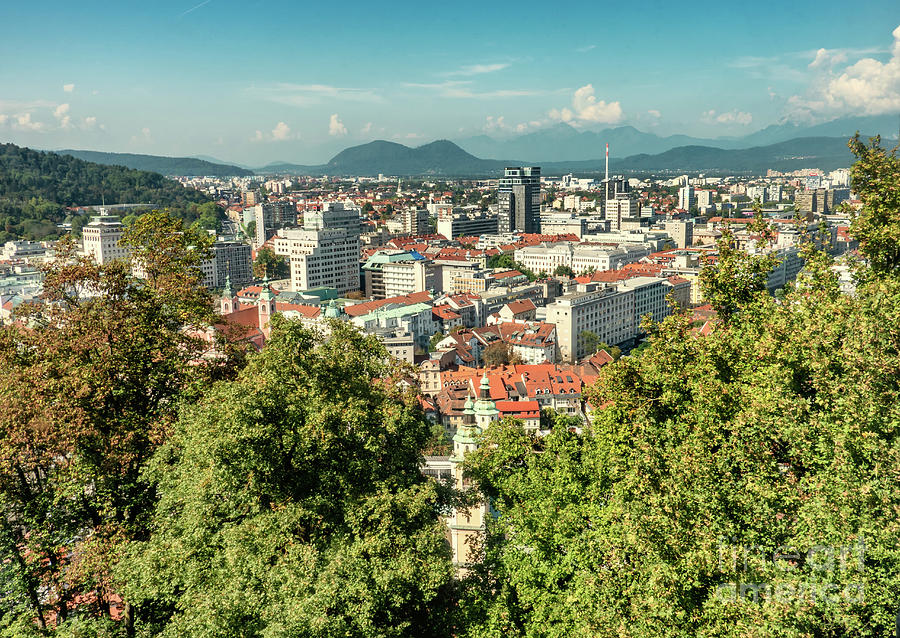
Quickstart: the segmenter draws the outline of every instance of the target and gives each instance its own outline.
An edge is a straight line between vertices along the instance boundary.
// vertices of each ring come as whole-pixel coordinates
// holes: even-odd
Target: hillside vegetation
[[[222,177],[245,176],[254,175],[253,171],[236,166],[212,162],[197,158],[160,156],[128,153],[114,153],[84,150],[72,150],[68,149],[57,152],[62,155],[69,155],[87,161],[105,165],[122,166],[138,170],[155,172],[163,175],[182,176],[203,176]]]
[[[156,173],[130,169],[119,166],[105,166],[54,153],[41,152],[11,144],[1,144],[0,149],[0,242],[21,238],[36,240],[56,237],[60,233],[56,225],[67,220],[66,207],[99,205],[105,200],[106,204],[129,203],[144,203],[157,207],[177,208],[188,221],[192,221],[201,215],[198,205],[211,202],[207,196]]]

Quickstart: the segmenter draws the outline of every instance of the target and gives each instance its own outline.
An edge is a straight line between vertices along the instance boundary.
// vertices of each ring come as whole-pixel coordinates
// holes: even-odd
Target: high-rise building
[[[243,242],[219,239],[210,246],[212,257],[201,264],[200,268],[203,275],[202,285],[211,289],[217,289],[222,288],[227,280],[239,288],[252,281],[253,277],[252,270],[251,246]]]
[[[428,234],[430,232],[429,223],[429,213],[428,209],[422,208],[409,208],[402,211],[401,216],[404,234],[415,236]]]
[[[690,210],[690,208],[696,204],[694,188],[689,185],[687,185],[679,189],[679,203],[678,208],[684,210]]]
[[[304,218],[304,228],[282,230],[274,239],[275,253],[286,256],[289,260],[292,290],[300,291],[322,286],[336,288],[342,293],[360,290],[360,228],[359,211],[339,203],[325,204],[322,211],[308,211]]]
[[[540,175],[540,167],[507,167],[503,177],[499,180],[498,189],[499,217],[499,232],[513,232],[540,233],[540,206],[541,198]]]
[[[626,219],[640,217],[638,203],[627,193],[621,193],[615,197],[606,200],[605,211],[605,219],[610,222],[610,230],[617,231],[622,228],[622,220]]]
[[[295,205],[291,202],[264,202],[255,205],[251,208],[255,222],[255,244],[257,248],[274,236],[279,228],[296,225],[297,213]]]
[[[93,257],[97,264],[102,265],[116,259],[126,258],[130,253],[130,249],[119,245],[119,241],[122,237],[125,229],[118,216],[107,214],[106,209],[100,209],[100,215],[91,217],[91,222],[84,226],[82,230],[83,241],[82,245],[84,254]]]
[[[666,221],[664,225],[665,230],[674,242],[677,248],[682,249],[689,247],[693,245],[693,220],[674,220],[670,221]]]

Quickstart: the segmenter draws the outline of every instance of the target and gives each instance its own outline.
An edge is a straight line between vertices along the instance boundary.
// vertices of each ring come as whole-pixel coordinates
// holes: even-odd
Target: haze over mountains
[[[871,116],[840,119],[814,126],[803,127],[791,124],[774,125],[740,138],[703,139],[682,135],[662,137],[627,126],[598,131],[581,131],[567,124],[561,124],[531,133],[499,139],[483,135],[456,141],[440,140],[414,148],[390,141],[378,140],[344,149],[325,164],[311,165],[277,162],[255,169],[236,163],[227,164],[207,156],[185,158],[78,150],[57,151],[88,161],[174,175],[244,176],[254,174],[363,175],[428,175],[454,177],[496,176],[505,166],[530,164],[542,166],[545,174],[568,172],[596,172],[604,169],[605,144],[610,143],[610,169],[619,172],[638,172],[699,171],[713,173],[754,173],[770,168],[785,170],[814,166],[824,169],[848,166],[852,158],[846,146],[847,139],[857,131],[866,136],[881,134],[886,138],[896,138],[898,120],[893,116]]]
[[[610,143],[610,157],[617,158],[640,154],[657,154],[682,146],[700,146],[724,149],[742,149],[773,144],[804,137],[850,137],[857,131],[864,135],[880,134],[885,137],[896,138],[898,133],[898,119],[896,115],[842,118],[813,126],[802,126],[790,123],[772,125],[742,137],[699,138],[683,135],[659,136],[653,133],[643,132],[631,126],[623,126],[596,131],[581,131],[565,123],[512,137],[498,138],[482,135],[454,140],[460,147],[478,157],[490,159],[514,158],[529,162],[549,162],[591,160],[605,156],[605,144]]]

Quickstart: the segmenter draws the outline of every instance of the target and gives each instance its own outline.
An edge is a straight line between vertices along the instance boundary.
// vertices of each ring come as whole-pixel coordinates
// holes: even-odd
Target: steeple
[[[220,308],[221,314],[226,315],[233,313],[238,309],[239,303],[237,296],[233,290],[230,278],[230,273],[226,273],[226,277],[225,286],[223,290],[220,302]]]
[[[476,426],[482,432],[489,426],[491,422],[498,419],[499,412],[496,408],[495,402],[490,398],[490,382],[486,370],[479,384],[479,390],[478,399],[474,404],[474,411]]]
[[[259,326],[267,338],[270,332],[269,325],[272,317],[276,309],[275,296],[270,286],[267,274],[264,277],[258,301],[259,322]]]

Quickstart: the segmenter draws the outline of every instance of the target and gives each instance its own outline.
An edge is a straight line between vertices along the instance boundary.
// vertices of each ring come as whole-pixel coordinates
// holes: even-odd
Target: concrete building
[[[402,224],[402,233],[413,236],[424,235],[430,233],[430,227],[429,220],[430,214],[427,208],[409,208],[402,211],[399,216]]]
[[[386,263],[382,266],[382,273],[384,285],[384,293],[386,298],[411,294],[417,292],[436,290],[436,282],[441,278],[436,274],[440,268],[431,261],[423,259],[411,259],[404,261],[393,261]]]
[[[701,209],[708,208],[715,208],[715,201],[716,191],[712,190],[696,190],[695,192],[696,206]]]
[[[634,218],[640,217],[638,203],[625,192],[614,198],[606,200],[605,219],[609,222],[611,231],[619,231],[622,227],[623,219]]]
[[[849,199],[850,191],[844,188],[836,189],[815,188],[803,191],[798,191],[795,196],[795,209],[799,211],[817,213],[827,213],[833,211],[836,206]]]
[[[684,210],[690,210],[691,207],[696,205],[696,201],[693,186],[687,185],[679,189],[679,201],[678,208]]]
[[[101,214],[92,217],[90,222],[82,228],[82,244],[84,254],[92,257],[100,266],[116,259],[128,258],[130,249],[119,245],[125,229],[118,216],[107,214],[105,209],[101,209]]]
[[[671,308],[665,298],[671,289],[666,283],[665,279],[654,277],[635,277],[624,281],[617,286],[619,290],[634,292],[634,324],[635,334],[641,332],[640,325],[645,315],[649,315],[653,321],[660,321],[671,314]]]
[[[634,318],[635,314],[635,291],[631,289],[601,288],[589,285],[584,291],[563,295],[547,306],[545,322],[555,324],[561,360],[568,363],[573,363],[591,353],[587,351],[584,336],[585,332],[594,333],[604,344],[615,345],[630,340],[635,336]]]
[[[295,229],[286,229],[274,238],[275,253],[289,258],[291,277],[291,290],[300,291],[320,287],[332,287],[343,293],[360,290],[359,257],[359,235],[342,229],[315,230]]]
[[[751,201],[758,201],[762,203],[769,201],[768,187],[760,185],[756,185],[754,186],[748,186],[746,193],[747,197],[749,197]]]
[[[540,167],[507,167],[498,185],[499,223],[497,232],[513,232],[536,233],[541,232],[540,223],[540,211],[541,195],[540,178],[541,172]]]
[[[298,291],[321,287],[332,287],[343,293],[360,290],[360,226],[358,209],[345,207],[342,203],[328,203],[319,211],[308,211],[304,218],[304,228],[283,229],[273,240],[276,254],[285,256],[289,260],[291,275],[291,290]]]
[[[555,244],[544,243],[534,246],[529,246],[517,249],[514,254],[515,261],[536,273],[543,272],[551,276],[559,266],[570,267],[576,274],[592,270],[601,271],[617,269],[627,264],[636,262],[650,254],[650,249],[639,244],[621,244],[617,246],[601,246],[589,244],[576,244],[572,242],[560,242]]]
[[[461,236],[466,237],[487,234],[497,234],[499,219],[498,214],[490,211],[471,210],[442,207],[437,219],[437,233],[449,239],[454,239]]]
[[[5,243],[0,251],[0,260],[24,260],[44,257],[48,251],[41,242],[23,240],[21,241],[9,241]]]
[[[682,249],[693,246],[693,228],[694,224],[693,220],[673,220],[671,221],[666,221],[664,225],[665,230],[675,244],[675,248]]]
[[[250,208],[255,224],[255,247],[261,246],[276,233],[278,229],[288,226],[295,226],[297,221],[297,213],[295,205],[291,202],[263,202],[256,204]]]

